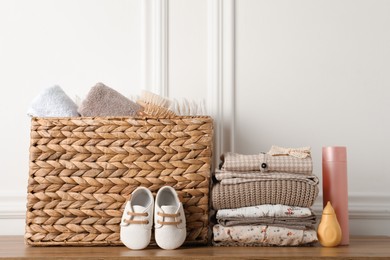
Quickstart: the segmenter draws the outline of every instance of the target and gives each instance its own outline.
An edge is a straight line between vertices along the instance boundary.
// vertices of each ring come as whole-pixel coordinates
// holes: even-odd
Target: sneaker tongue
[[[134,212],[141,213],[143,213],[146,209],[146,207],[141,206],[137,205],[133,205],[132,207]]]
[[[137,205],[133,205],[135,206],[132,206],[132,209],[134,213],[144,213],[146,210],[146,208],[142,206]],[[133,219],[131,220],[139,221],[143,221],[147,218],[144,216],[133,216],[129,218]]]
[[[176,213],[178,209],[176,206],[161,206],[161,209],[164,213],[169,214],[176,214]],[[168,222],[174,222],[176,221],[174,217],[163,217],[163,221]]]
[[[176,213],[178,208],[175,206],[161,206],[162,211],[165,213],[170,214],[174,214]]]

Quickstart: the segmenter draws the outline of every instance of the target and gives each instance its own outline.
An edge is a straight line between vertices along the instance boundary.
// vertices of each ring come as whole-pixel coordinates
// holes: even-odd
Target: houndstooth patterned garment
[[[223,164],[221,169],[227,171],[234,171],[243,172],[248,171],[273,172],[299,173],[302,174],[311,175],[313,168],[312,158],[309,156],[305,158],[297,158],[289,155],[273,156],[268,154],[262,153],[254,155],[245,155],[236,153],[232,153],[228,152],[222,156]]]

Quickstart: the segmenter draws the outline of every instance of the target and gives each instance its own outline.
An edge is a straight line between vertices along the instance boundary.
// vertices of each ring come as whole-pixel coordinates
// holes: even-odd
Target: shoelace
[[[149,224],[149,221],[147,220],[136,220],[128,219],[124,219],[124,222],[128,224]],[[132,217],[135,216],[143,216],[148,217],[148,213],[144,212],[146,213],[142,213],[132,212],[128,211],[127,214],[128,215]]]
[[[177,225],[183,222],[182,221],[181,219],[178,221],[173,221],[175,222],[169,221],[171,222],[157,220],[157,223],[161,225]],[[157,215],[161,217],[169,217],[173,218],[180,217],[180,213],[171,214],[160,212],[158,212]]]

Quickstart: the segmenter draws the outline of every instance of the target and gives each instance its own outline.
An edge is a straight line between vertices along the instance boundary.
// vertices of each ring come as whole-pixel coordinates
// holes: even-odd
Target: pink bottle
[[[340,245],[349,245],[349,226],[348,203],[348,194],[347,171],[347,156],[346,147],[341,147],[336,146],[332,147],[322,147],[322,167],[323,189],[323,206],[324,208],[329,200],[333,206],[342,231],[342,239]]]

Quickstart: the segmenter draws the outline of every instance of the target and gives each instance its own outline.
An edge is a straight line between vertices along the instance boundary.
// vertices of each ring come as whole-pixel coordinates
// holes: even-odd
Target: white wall
[[[378,212],[390,212],[390,195],[388,188],[390,181],[390,165],[387,158],[390,144],[390,119],[387,114],[390,110],[390,13],[390,1],[290,1],[286,0],[280,1],[268,0],[264,1],[246,0],[236,2],[236,121],[237,129],[235,138],[237,152],[246,153],[256,153],[259,149],[266,152],[272,144],[293,147],[309,145],[313,148],[314,173],[321,178],[321,146],[342,145],[347,146],[348,152],[350,210],[355,211],[359,206],[371,210],[373,204],[382,204],[383,209],[377,208]],[[390,234],[390,224],[378,231],[382,234]],[[355,197],[372,199],[363,206]],[[355,226],[353,233],[359,233]]]
[[[321,147],[325,145],[346,145],[348,149],[351,235],[390,235],[390,194],[387,187],[390,182],[390,166],[386,159],[388,155],[390,122],[388,117],[390,92],[390,33],[389,2],[363,0],[319,1],[301,0],[297,1],[279,0],[165,0],[160,2],[152,0],[114,1],[48,1],[7,0],[0,2],[0,66],[3,91],[8,90],[9,96],[1,104],[2,126],[0,130],[0,140],[6,149],[1,149],[2,169],[0,187],[0,234],[23,234],[23,218],[28,170],[28,147],[29,121],[25,115],[28,104],[41,88],[59,83],[72,97],[76,94],[83,96],[95,82],[102,81],[124,93],[134,93],[142,86],[154,89],[165,88],[170,97],[208,98],[210,112],[216,119],[216,154],[230,150],[245,153],[267,151],[272,144],[287,146],[312,146],[316,175],[321,178]],[[152,18],[165,12],[167,24],[156,23]],[[314,208],[321,209],[320,197]]]
[[[231,150],[247,154],[266,151],[274,144],[287,147],[312,146],[315,174],[321,179],[321,147],[331,145],[344,145],[348,148],[350,234],[355,235],[390,235],[390,194],[387,187],[390,182],[390,165],[386,158],[388,154],[390,122],[388,118],[390,91],[390,48],[390,18],[387,11],[390,7],[390,1],[318,1],[232,0],[220,1],[209,1],[209,80],[209,91],[215,104],[210,105],[217,118],[216,155]],[[321,193],[313,209],[321,214]]]
[[[0,130],[0,142],[3,146],[0,150],[1,169],[0,178],[0,234],[24,234],[24,223],[25,199],[27,192],[29,136],[30,121],[26,114],[30,102],[43,88],[58,84],[72,99],[77,95],[83,98],[92,86],[100,81],[127,96],[139,92],[141,81],[141,49],[140,2],[124,0],[79,0],[1,0],[0,5],[0,76],[2,95],[0,110],[1,125]]]
[[[236,53],[237,79],[237,125],[247,125],[250,120],[252,127],[241,127],[237,129],[237,151],[251,153],[260,149],[264,150],[276,143],[294,147],[307,144],[312,146],[316,165],[316,173],[320,174],[321,147],[325,145],[346,145],[348,149],[350,180],[350,193],[383,191],[388,194],[386,188],[390,181],[390,165],[386,160],[387,147],[390,146],[390,139],[387,134],[390,130],[390,121],[385,114],[389,109],[390,89],[390,17],[388,12],[390,5],[388,1],[247,1],[237,1]],[[372,181],[373,175],[382,181]],[[252,117],[255,110],[257,117]]]
[[[207,91],[207,0],[169,0],[169,21],[168,30],[169,34],[168,45],[168,72],[169,96],[173,98],[178,98],[205,99]]]

